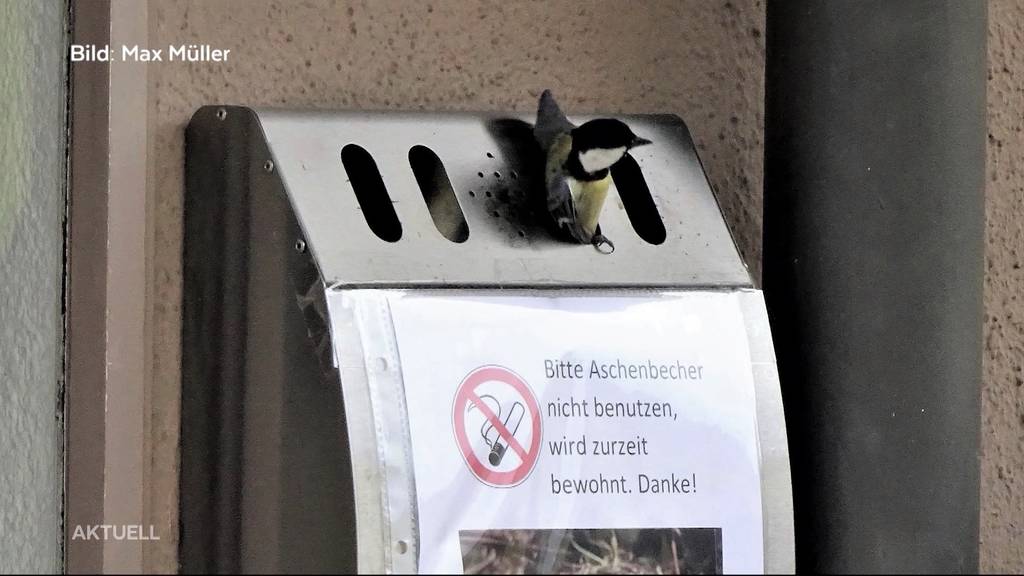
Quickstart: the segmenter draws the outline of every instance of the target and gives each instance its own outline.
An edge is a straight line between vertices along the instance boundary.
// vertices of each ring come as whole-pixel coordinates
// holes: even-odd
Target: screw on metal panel
[[[269,172],[273,172],[274,168],[274,164],[272,160],[267,160],[264,164],[264,170],[269,173]]]
[[[306,249],[306,244],[304,240],[300,238],[296,240],[295,245],[295,250],[299,253],[305,253]]]
[[[227,110],[224,108],[219,108],[216,113],[216,116],[218,120],[225,120],[227,115]]]

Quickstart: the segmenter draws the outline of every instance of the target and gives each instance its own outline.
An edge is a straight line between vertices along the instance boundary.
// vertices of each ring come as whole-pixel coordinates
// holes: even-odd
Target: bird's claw
[[[615,250],[614,243],[602,234],[595,234],[592,239],[592,244],[597,251],[603,254],[612,254]]]

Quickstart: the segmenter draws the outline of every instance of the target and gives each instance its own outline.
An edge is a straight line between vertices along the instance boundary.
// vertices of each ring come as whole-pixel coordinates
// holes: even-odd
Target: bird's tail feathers
[[[557,103],[550,89],[546,89],[541,95],[538,107],[537,118],[534,128],[534,134],[535,138],[542,148],[547,149],[558,135],[571,130],[575,127],[564,114]]]

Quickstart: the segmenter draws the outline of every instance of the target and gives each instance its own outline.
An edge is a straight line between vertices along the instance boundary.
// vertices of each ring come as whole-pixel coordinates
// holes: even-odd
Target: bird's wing
[[[575,127],[561,111],[550,90],[545,90],[541,95],[538,107],[537,119],[534,128],[534,137],[544,150],[549,149],[557,135],[571,131]]]
[[[576,207],[572,195],[568,180],[561,174],[556,174],[549,177],[547,181],[547,208],[557,228],[566,232],[579,243],[587,243],[592,240],[583,229],[578,220]]]

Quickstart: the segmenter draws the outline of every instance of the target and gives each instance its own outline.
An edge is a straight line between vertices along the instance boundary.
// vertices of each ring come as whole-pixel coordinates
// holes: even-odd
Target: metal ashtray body
[[[401,430],[402,411],[382,412],[372,404],[377,393],[365,350],[382,345],[388,335],[367,339],[327,304],[331,293],[372,290],[433,291],[464,295],[508,293],[613,296],[669,291],[742,292],[743,316],[754,371],[763,507],[766,572],[794,570],[792,499],[785,427],[773,349],[763,301],[738,253],[683,122],[674,116],[624,116],[635,132],[655,143],[636,150],[613,169],[614,185],[601,217],[602,232],[616,244],[612,255],[553,239],[533,203],[543,166],[527,118],[503,115],[260,110],[212,105],[197,111],[187,130],[182,364],[181,567],[184,572],[320,571],[399,572],[416,570],[415,482],[401,460],[383,461],[381,455],[402,451],[402,434],[381,435],[381,430]]]

